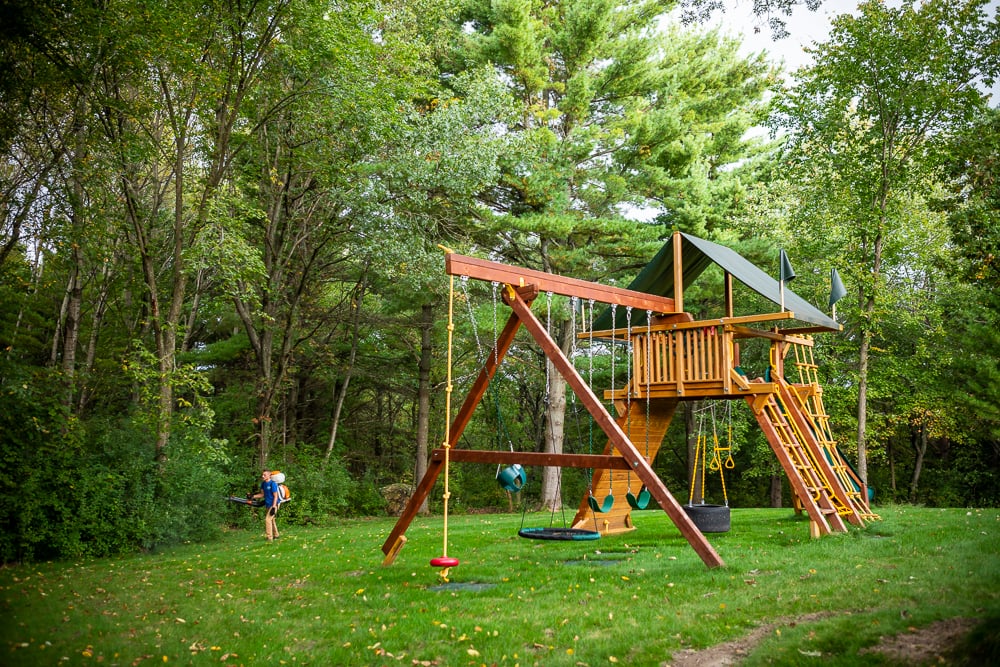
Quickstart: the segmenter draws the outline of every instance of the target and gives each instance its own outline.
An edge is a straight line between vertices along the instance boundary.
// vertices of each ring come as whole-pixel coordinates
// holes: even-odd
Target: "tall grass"
[[[4,664],[381,665],[661,665],[682,649],[707,647],[742,636],[764,623],[776,627],[747,659],[748,664],[889,664],[888,659],[858,652],[884,636],[907,632],[950,617],[996,618],[1000,609],[1000,510],[893,508],[882,508],[883,521],[850,533],[809,540],[807,523],[787,510],[734,510],[730,533],[708,536],[727,566],[709,571],[662,512],[636,513],[637,531],[592,542],[541,542],[517,538],[521,515],[451,516],[448,554],[462,560],[446,585],[427,561],[443,551],[440,516],[417,520],[408,531],[409,541],[393,566],[383,568],[380,548],[394,522],[388,519],[353,520],[326,527],[285,528],[280,540],[268,545],[258,530],[235,530],[213,543],[189,545],[141,556],[0,569],[1,648]],[[549,516],[528,514],[525,524],[547,525]],[[996,625],[979,630],[996,644]]]

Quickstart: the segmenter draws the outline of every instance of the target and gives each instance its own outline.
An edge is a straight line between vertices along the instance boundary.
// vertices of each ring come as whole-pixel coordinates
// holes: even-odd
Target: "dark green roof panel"
[[[714,263],[747,287],[779,306],[781,302],[780,286],[778,281],[729,248],[682,232],[682,242],[683,280],[685,285],[690,285],[710,265]],[[629,289],[661,296],[673,296],[674,288],[673,243],[670,239],[629,285]],[[833,319],[790,290],[786,284],[784,291],[785,308],[793,312],[797,320],[832,330],[840,330],[841,326]],[[611,328],[610,308],[593,323],[596,330]],[[646,318],[644,313],[633,318],[633,325]]]

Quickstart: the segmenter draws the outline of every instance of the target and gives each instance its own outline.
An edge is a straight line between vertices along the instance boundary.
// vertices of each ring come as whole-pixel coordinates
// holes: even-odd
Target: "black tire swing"
[[[695,459],[691,476],[689,501],[683,508],[689,517],[702,533],[727,533],[731,527],[731,515],[725,483],[724,469],[733,469],[735,464],[732,458],[732,423],[731,406],[727,401],[727,443],[725,447],[720,446],[717,432],[714,403],[702,411],[711,411],[713,448],[711,461],[708,463],[708,437],[705,431],[705,414],[701,415],[695,451]],[[724,501],[723,505],[705,503],[704,495],[705,475],[706,468],[713,472],[718,471]],[[699,471],[701,482],[701,495],[699,504],[694,503],[696,483],[699,478]]]
[[[562,526],[555,526],[555,505],[551,508],[549,527],[524,527],[527,505],[526,499],[522,496],[522,515],[521,526],[518,532],[519,537],[530,539],[552,541],[592,541],[601,538],[600,532],[570,527],[567,524],[564,505],[561,500],[561,487],[562,469],[559,468],[557,480],[557,496],[562,513]],[[546,330],[551,334],[551,307],[552,293],[548,291],[546,302]],[[545,396],[544,403],[548,406],[549,399],[550,377],[550,362],[546,360]],[[519,490],[524,490],[523,482]],[[576,297],[572,297],[575,306]]]

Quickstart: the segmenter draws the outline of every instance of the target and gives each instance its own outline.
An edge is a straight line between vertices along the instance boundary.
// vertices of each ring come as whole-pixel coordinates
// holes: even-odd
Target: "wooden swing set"
[[[383,545],[384,565],[392,564],[406,542],[405,533],[441,473],[445,472],[445,527],[443,555],[431,563],[446,570],[459,562],[447,555],[448,466],[453,462],[487,463],[500,465],[573,467],[593,470],[591,484],[573,520],[573,527],[584,527],[601,508],[600,533],[610,534],[634,530],[630,514],[637,505],[632,476],[643,486],[640,493],[655,500],[709,569],[723,565],[721,558],[651,466],[680,401],[708,399],[743,399],[750,406],[791,483],[798,504],[809,514],[811,536],[846,530],[844,520],[859,526],[876,517],[868,508],[867,489],[840,454],[832,438],[812,357],[812,333],[841,330],[841,326],[728,248],[675,231],[673,237],[627,289],[605,285],[461,255],[446,250],[445,269],[453,282],[456,275],[500,284],[502,301],[512,310],[457,413],[447,425],[443,446],[434,450],[426,472]],[[558,453],[464,449],[456,446],[521,327],[527,331],[607,438],[602,454]],[[541,293],[563,295],[646,314],[643,325],[594,330],[612,323],[592,322],[588,336],[624,342],[631,351],[632,372],[626,386],[603,392],[617,414],[613,417],[534,313],[531,306]],[[684,287],[713,262],[724,270],[725,316],[697,322],[683,307]],[[771,363],[768,379],[746,377],[740,367],[739,340],[749,337],[770,341]],[[782,307],[780,312],[743,316],[733,315],[733,277]],[[800,381],[792,385],[784,379],[784,358],[793,348]],[[806,327],[758,329],[750,325],[791,320],[806,322]],[[592,488],[607,488],[615,500],[595,509]],[[450,363],[453,306],[449,301],[449,371],[446,415],[450,415],[451,386]]]

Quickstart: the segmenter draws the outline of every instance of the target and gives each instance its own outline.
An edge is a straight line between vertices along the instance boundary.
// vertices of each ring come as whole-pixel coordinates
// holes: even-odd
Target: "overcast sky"
[[[784,62],[786,73],[793,72],[800,67],[809,63],[810,59],[804,48],[827,39],[832,18],[840,14],[855,11],[859,3],[857,0],[825,0],[817,11],[810,11],[803,5],[796,6],[790,17],[784,17],[790,36],[782,39],[773,39],[765,18],[753,16],[753,0],[735,0],[715,21],[731,33],[741,35],[743,39],[743,51],[748,54],[766,50],[774,61]],[[1000,81],[991,90],[993,107],[1000,103]],[[988,5],[995,17],[1000,6],[1000,0],[995,0]]]
[[[810,61],[803,48],[826,40],[830,27],[831,18],[842,13],[854,11],[859,3],[855,0],[826,0],[818,11],[810,11],[803,5],[796,6],[791,17],[781,16],[786,22],[790,35],[782,39],[774,39],[765,17],[757,17],[752,13],[753,3],[749,0],[738,0],[716,19],[728,32],[741,35],[743,39],[743,49],[746,53],[767,51],[774,60],[784,62],[787,71],[791,72]]]

